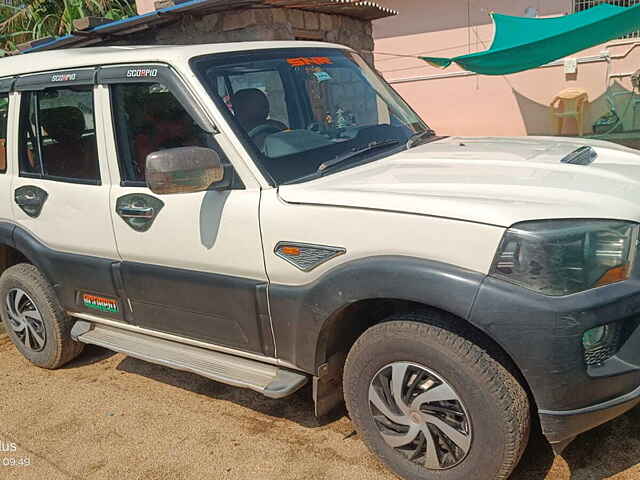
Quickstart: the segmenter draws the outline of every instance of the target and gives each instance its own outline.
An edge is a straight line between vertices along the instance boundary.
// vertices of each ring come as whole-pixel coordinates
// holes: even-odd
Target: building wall
[[[372,62],[373,39],[371,22],[341,15],[327,14],[295,9],[273,8],[245,9],[210,14],[202,16],[185,15],[178,22],[127,36],[126,44],[196,44],[244,41],[306,40],[316,40],[344,44],[362,52],[368,61]]]
[[[563,63],[505,76],[485,76],[465,73],[455,65],[445,70],[437,69],[416,58],[398,57],[376,53],[375,64],[380,72],[440,135],[529,135],[554,133],[548,105],[558,92],[567,87],[579,87],[587,90],[590,102],[585,128],[588,133],[593,123],[610,109],[605,94],[610,84],[610,92],[621,92],[614,99],[619,115],[627,110],[624,125],[626,130],[633,128],[630,74],[640,67],[640,48],[635,48],[639,42],[626,40],[597,47],[571,56],[587,63],[580,63],[576,74],[565,75]],[[488,48],[492,42],[493,28],[489,12],[522,16],[528,7],[537,8],[539,16],[556,16],[573,12],[573,0],[449,0],[445,2],[418,0],[378,0],[382,5],[399,11],[399,15],[374,22],[375,52],[450,57]],[[563,134],[577,133],[575,122],[570,121]],[[600,54],[607,47],[612,57],[610,64]],[[635,127],[640,129],[640,107]]]

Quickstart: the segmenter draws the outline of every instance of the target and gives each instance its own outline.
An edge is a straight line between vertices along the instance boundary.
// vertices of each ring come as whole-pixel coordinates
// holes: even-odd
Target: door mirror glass
[[[224,167],[216,150],[203,147],[180,147],[167,149],[151,153],[146,158],[146,182],[151,191],[157,194],[192,193],[213,189],[222,189],[229,185],[225,182]]]

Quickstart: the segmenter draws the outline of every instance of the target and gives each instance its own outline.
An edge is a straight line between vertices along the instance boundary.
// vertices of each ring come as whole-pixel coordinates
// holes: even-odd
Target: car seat
[[[85,116],[79,108],[70,106],[45,109],[40,112],[41,124],[49,138],[55,142],[43,145],[43,162],[45,171],[48,175],[71,178],[88,179],[97,177],[97,151],[95,137],[83,138],[86,130]]]
[[[248,88],[237,91],[233,96],[231,101],[235,115],[238,122],[251,138],[259,149],[262,149],[266,136],[285,130],[288,128],[285,124],[279,121],[269,118],[270,108],[269,100],[264,92],[256,88]]]

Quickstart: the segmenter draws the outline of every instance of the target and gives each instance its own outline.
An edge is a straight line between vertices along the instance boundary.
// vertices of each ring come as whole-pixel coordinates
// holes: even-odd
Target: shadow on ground
[[[61,368],[66,369],[71,369],[78,368],[93,364],[107,359],[117,354],[116,352],[93,345],[85,345],[84,349],[81,355]]]
[[[340,417],[342,415],[336,415],[332,418],[319,420],[315,417],[310,383],[291,396],[280,400],[270,399],[256,392],[244,389],[228,386],[191,373],[176,370],[142,361],[131,357],[127,357],[117,366],[118,370],[142,376],[218,400],[228,401],[268,416],[287,419],[307,428],[315,428],[323,426]]]
[[[543,437],[538,426],[532,434],[529,445],[520,463],[510,480],[561,480],[598,480],[610,478],[640,464],[640,406],[611,421],[579,436],[567,448],[560,459],[555,458],[551,448]],[[566,462],[566,469],[561,468],[558,463]],[[624,476],[619,478],[639,478],[635,474],[631,477]],[[567,476],[566,471],[570,472]]]
[[[640,463],[640,407],[610,422],[579,436],[565,451],[561,459],[556,459],[550,447],[541,434],[539,427],[534,427],[529,444],[518,467],[510,480],[589,480],[604,479],[620,473]],[[280,400],[273,400],[251,391],[232,387],[192,374],[149,363],[127,356],[116,366],[117,370],[137,375],[216,400],[228,401],[264,415],[294,422],[306,428],[324,427],[346,416],[344,408],[328,418],[320,419],[315,418],[310,384],[290,397]],[[84,354],[67,367],[74,368],[103,360],[112,356],[112,352],[93,346],[87,348]],[[557,467],[561,462],[566,462],[566,468]]]
[[[603,479],[623,472],[640,463],[640,407],[637,407],[624,415],[581,435],[568,447],[563,456],[570,469],[572,480]],[[628,478],[638,478],[636,473]]]

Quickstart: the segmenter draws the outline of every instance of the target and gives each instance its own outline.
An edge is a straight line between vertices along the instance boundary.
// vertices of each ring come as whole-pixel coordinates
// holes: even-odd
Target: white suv
[[[75,358],[87,342],[281,399],[311,380],[317,415],[325,415],[344,401],[363,440],[401,478],[455,480],[506,478],[517,463],[528,439],[531,414],[539,418],[543,432],[559,453],[577,434],[615,417],[640,402],[640,269],[636,262],[640,214],[640,158],[634,151],[606,143],[553,138],[487,139],[438,137],[357,54],[343,46],[309,42],[269,42],[177,47],[112,47],[39,53],[0,59],[0,219],[0,311],[7,331],[20,352],[39,367],[56,368]]]

